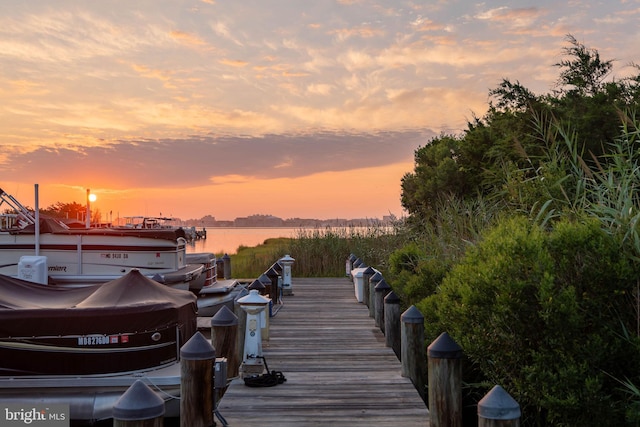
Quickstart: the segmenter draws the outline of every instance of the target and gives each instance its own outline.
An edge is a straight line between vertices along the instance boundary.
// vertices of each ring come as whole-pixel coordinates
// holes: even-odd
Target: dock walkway
[[[274,387],[257,388],[247,387],[241,379],[234,379],[218,405],[218,410],[231,427],[306,426],[391,427],[428,426],[428,412],[425,404],[409,379],[401,376],[401,365],[391,348],[385,346],[385,337],[369,315],[369,309],[355,299],[353,285],[347,278],[293,278],[293,296],[284,296],[284,305],[270,321],[269,340],[263,343],[263,353],[270,370],[282,371],[287,381]]]

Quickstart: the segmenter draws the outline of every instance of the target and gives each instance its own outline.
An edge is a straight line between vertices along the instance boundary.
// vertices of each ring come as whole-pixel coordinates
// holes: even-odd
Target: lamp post
[[[293,295],[292,281],[291,278],[292,273],[291,272],[291,268],[296,259],[293,258],[288,254],[278,260],[283,268],[282,277],[283,295]]]
[[[86,193],[86,229],[90,228],[91,220],[90,198],[90,190],[91,189],[87,188]]]
[[[85,221],[87,230],[89,227],[90,229],[91,223],[91,202],[93,202],[97,199],[95,194],[91,194],[90,189],[87,189],[86,192],[86,221]]]
[[[266,308],[270,300],[260,295],[257,289],[252,289],[249,294],[237,300],[238,304],[247,314],[243,355],[242,370],[242,376],[244,377],[261,374],[264,368],[262,360],[262,329],[261,314]]]

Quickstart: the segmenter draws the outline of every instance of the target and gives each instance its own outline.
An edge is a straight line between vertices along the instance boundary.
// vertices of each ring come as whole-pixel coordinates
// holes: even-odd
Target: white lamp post
[[[279,260],[279,261],[282,266],[282,277],[283,295],[293,295],[292,282],[292,274],[291,270],[292,266],[295,261],[296,260],[287,254]]]
[[[239,305],[247,314],[242,367],[242,376],[253,375],[258,375],[263,372],[262,347],[262,332],[261,334],[262,324],[261,313],[265,310],[269,303],[269,299],[264,297],[259,294],[258,290],[252,289],[249,294],[237,300]]]

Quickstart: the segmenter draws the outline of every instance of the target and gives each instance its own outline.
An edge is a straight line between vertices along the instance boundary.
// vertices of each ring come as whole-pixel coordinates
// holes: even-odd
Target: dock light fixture
[[[292,280],[292,266],[295,261],[296,260],[288,254],[278,260],[282,267],[282,279],[283,295],[293,295]]]
[[[243,377],[258,375],[262,373],[264,369],[262,353],[262,314],[267,307],[270,301],[269,299],[259,294],[258,289],[251,289],[249,294],[237,300],[238,304],[247,314],[242,366],[241,367]]]

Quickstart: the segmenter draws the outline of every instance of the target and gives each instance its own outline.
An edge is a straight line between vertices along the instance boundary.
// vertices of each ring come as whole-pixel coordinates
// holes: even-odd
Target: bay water
[[[262,244],[267,238],[290,237],[295,237],[301,229],[297,227],[266,227],[262,228],[254,227],[206,227],[206,239],[199,239],[187,245],[187,253],[195,253],[208,252],[218,254],[235,254],[239,246],[253,247]]]

